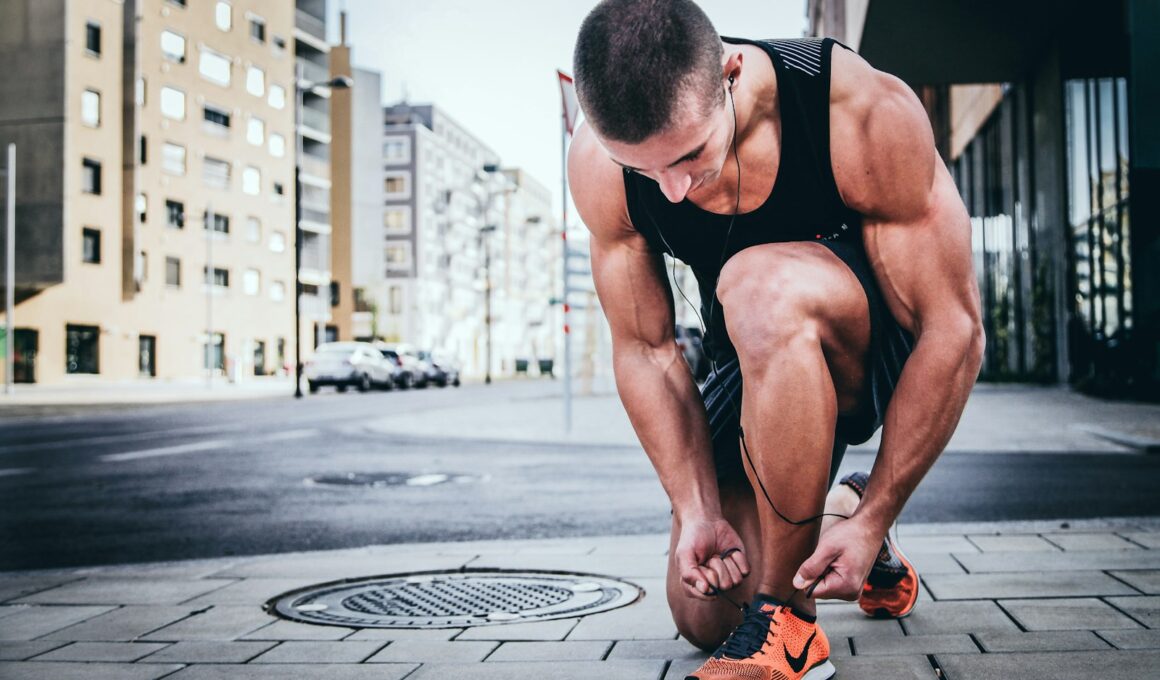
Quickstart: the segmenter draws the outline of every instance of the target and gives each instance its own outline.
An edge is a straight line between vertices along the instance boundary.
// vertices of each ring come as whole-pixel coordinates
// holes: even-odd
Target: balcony
[[[329,134],[330,130],[330,117],[328,112],[321,111],[307,107],[303,107],[301,111],[301,121],[304,127],[310,128],[324,134]]]
[[[301,70],[301,76],[306,82],[315,83],[323,83],[330,80],[329,70],[327,66],[317,64],[306,59],[300,58],[295,61]]]
[[[303,153],[299,158],[299,162],[301,166],[303,174],[329,182],[331,176],[329,163],[328,159],[319,158],[307,153]]]
[[[296,9],[295,14],[295,26],[307,34],[322,41],[326,40],[325,22],[321,19],[301,9]]]

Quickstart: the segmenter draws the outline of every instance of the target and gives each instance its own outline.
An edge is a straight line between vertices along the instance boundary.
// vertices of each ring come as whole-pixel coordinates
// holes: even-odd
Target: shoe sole
[[[882,619],[903,619],[908,617],[913,611],[921,590],[921,583],[917,571],[905,555],[893,540],[887,535],[886,539],[895,555],[902,563],[907,568],[910,573],[914,574],[916,581],[914,595],[904,609],[904,613],[899,615],[895,615],[883,608],[879,608],[870,613],[863,610],[869,618]]]
[[[836,670],[832,663],[827,658],[827,660],[812,668],[803,675],[801,680],[828,680],[836,675]],[[700,680],[694,675],[688,675],[684,680]]]

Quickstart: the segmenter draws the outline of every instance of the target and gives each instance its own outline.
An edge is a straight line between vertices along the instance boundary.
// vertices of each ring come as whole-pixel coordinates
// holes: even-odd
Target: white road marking
[[[272,434],[268,436],[262,437],[257,440],[265,442],[274,441],[286,441],[306,438],[317,435],[320,431],[316,429],[302,429],[298,430],[292,430],[284,432]]]
[[[321,433],[316,429],[301,429],[275,433],[246,440],[230,439],[214,440],[114,454],[100,456],[101,462],[118,462],[214,450],[235,446],[244,446],[256,443],[287,441],[311,437]]]
[[[8,468],[6,469],[0,469],[0,477],[13,476],[32,473],[37,470],[34,468]]]
[[[244,426],[232,426],[213,425],[209,426],[201,426],[115,435],[109,435],[85,438],[14,445],[0,447],[0,455],[11,453],[21,453],[39,450],[82,447],[94,444],[117,442],[128,442],[146,439],[166,437],[177,434],[194,434],[204,432],[220,433],[241,430]]]

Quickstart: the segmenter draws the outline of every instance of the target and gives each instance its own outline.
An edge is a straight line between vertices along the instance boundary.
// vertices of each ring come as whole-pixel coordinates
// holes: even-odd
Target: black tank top
[[[703,319],[708,326],[707,348],[720,362],[735,355],[726,333],[720,303],[715,301],[711,320],[707,312],[713,297],[721,263],[745,248],[760,244],[797,241],[849,241],[861,248],[861,215],[845,206],[837,190],[830,161],[829,136],[829,92],[832,48],[835,44],[850,49],[833,39],[750,40],[722,37],[726,43],[757,45],[769,54],[776,72],[781,131],[780,163],[773,189],[766,201],[754,211],[737,215],[726,245],[725,239],[731,217],[702,210],[687,199],[675,204],[668,201],[655,181],[626,170],[624,177],[628,212],[635,229],[642,234],[654,251],[669,254],[689,265],[697,278],[701,294]]]

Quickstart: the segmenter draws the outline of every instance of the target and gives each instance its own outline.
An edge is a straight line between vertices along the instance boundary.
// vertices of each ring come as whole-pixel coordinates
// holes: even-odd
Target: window
[[[390,314],[397,315],[402,313],[402,290],[400,286],[396,285],[391,285],[389,291],[389,306]]]
[[[137,293],[141,291],[144,283],[147,279],[147,272],[148,268],[147,261],[147,255],[145,251],[137,251],[134,266],[134,281]]]
[[[101,55],[101,28],[98,22],[91,21],[86,22],[85,39],[86,50],[90,55],[97,56]]]
[[[99,92],[89,89],[82,91],[81,104],[81,120],[84,125],[95,128],[100,126],[101,119],[100,110],[100,105],[101,97]]]
[[[273,44],[276,52],[280,53],[286,50],[286,44],[285,39],[280,36],[275,35],[272,39]]]
[[[231,123],[231,115],[228,111],[206,103],[203,107],[203,118],[206,130],[219,135],[228,133]]]
[[[68,324],[66,328],[66,374],[99,374],[99,339],[100,329],[95,326],[83,326]]]
[[[284,232],[280,231],[274,231],[270,233],[269,248],[272,252],[280,253],[286,251],[286,236]]]
[[[407,182],[408,174],[395,174],[386,176],[384,183],[384,190],[387,195],[402,195],[408,192]]]
[[[166,257],[166,285],[175,288],[180,288],[181,284],[181,264],[180,259],[173,257]]]
[[[185,38],[179,34],[165,29],[161,34],[160,41],[162,54],[165,58],[178,63],[184,63],[186,58],[185,53]]]
[[[83,158],[82,181],[82,191],[85,193],[99,195],[101,194],[101,162],[88,158]]]
[[[286,148],[285,139],[282,135],[275,133],[270,133],[268,143],[268,148],[271,155],[276,158],[281,158],[285,156]]]
[[[246,224],[245,237],[248,242],[257,243],[261,241],[261,223],[257,217],[249,216],[251,217],[247,217]]]
[[[285,192],[283,183],[279,182],[274,182],[273,187],[274,193],[279,196],[284,195]]]
[[[224,334],[215,332],[210,335],[208,343],[203,342],[202,352],[203,369],[212,369],[224,372],[225,367]]]
[[[231,174],[231,166],[230,162],[206,156],[203,163],[203,181],[206,186],[217,188],[225,189],[229,187]]]
[[[207,267],[203,268],[204,276],[204,282],[208,285],[221,288],[229,288],[229,273],[228,269],[215,267],[211,270]]]
[[[144,106],[146,103],[146,81],[144,77],[140,77],[136,80],[135,95],[135,101],[138,106]]]
[[[258,17],[251,17],[249,21],[250,33],[250,37],[254,40],[260,43],[264,43],[266,39],[266,25],[264,20]]]
[[[135,206],[139,223],[145,223],[147,219],[147,196],[143,193],[137,193]]]
[[[175,229],[183,229],[185,216],[183,203],[175,200],[167,199],[165,203],[166,207],[166,226]]]
[[[186,0],[167,0],[167,2],[171,4],[176,5],[183,8],[186,7]]]
[[[186,175],[186,147],[168,142],[164,142],[162,152],[162,169],[169,174],[180,175]]]
[[[384,143],[383,151],[385,162],[394,164],[410,162],[410,139],[405,137],[394,137],[387,139]]]
[[[389,269],[409,268],[410,264],[410,257],[409,244],[403,243],[389,244],[385,248],[386,262]]]
[[[231,62],[229,58],[202,46],[199,55],[199,72],[202,77],[217,84],[228,87],[231,80]]]
[[[259,169],[252,166],[248,166],[243,170],[242,183],[242,189],[244,193],[251,195],[258,195],[260,191],[261,178]]]
[[[215,22],[218,28],[223,31],[229,31],[232,26],[232,9],[230,3],[220,0],[216,3],[215,10]]]
[[[205,227],[216,233],[228,234],[230,230],[230,220],[229,216],[221,213],[214,212],[206,215],[204,221]]]
[[[247,123],[247,141],[251,144],[257,146],[263,145],[265,138],[265,129],[264,122],[258,118],[251,117]]]
[[[410,209],[406,207],[394,207],[385,209],[384,216],[384,227],[386,232],[391,233],[408,233],[411,231],[410,220]]]
[[[251,94],[260,97],[265,94],[265,75],[263,70],[254,66],[250,66],[247,71],[246,84],[246,90]]]
[[[269,286],[269,295],[271,300],[277,302],[284,300],[285,296],[285,284],[280,281],[273,281]]]
[[[243,293],[246,295],[255,296],[260,294],[261,282],[260,272],[256,269],[246,269],[243,275]]]
[[[161,88],[160,95],[160,106],[162,114],[167,117],[177,120],[185,120],[186,112],[185,94],[180,90],[166,86]]]
[[[147,139],[145,135],[140,135],[138,142],[138,157],[140,165],[146,165],[148,156],[147,149]]]
[[[88,263],[99,264],[101,260],[101,236],[99,230],[92,228],[83,228],[83,249],[82,258],[83,262]]]
[[[280,110],[285,107],[286,90],[281,86],[277,85],[271,85],[269,89],[268,104],[273,108]]]

